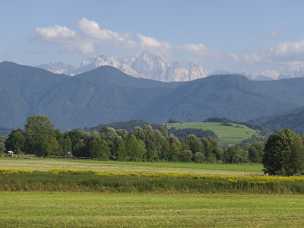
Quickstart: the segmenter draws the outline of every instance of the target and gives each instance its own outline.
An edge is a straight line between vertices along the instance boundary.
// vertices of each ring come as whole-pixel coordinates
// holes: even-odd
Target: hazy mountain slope
[[[3,136],[4,136],[8,135],[11,131],[11,129],[4,128],[0,127],[0,137]]]
[[[39,112],[47,114],[54,120],[56,125],[64,128],[87,127],[94,126],[101,123],[108,122],[123,121],[137,118],[134,113],[153,100],[168,93],[170,89],[175,87],[175,84],[168,84],[155,81],[134,78],[126,75],[114,68],[110,67],[103,67],[72,78],[56,88],[46,97],[42,101]],[[58,107],[61,107],[59,112]]]
[[[269,129],[274,130],[278,130],[284,128],[289,128],[301,133],[304,133],[304,109],[303,107],[293,111],[283,114],[270,117],[261,118],[257,120],[251,122],[259,126]]]
[[[251,81],[240,75],[221,75],[219,76],[214,76],[189,82],[183,84],[167,96],[160,98],[150,105],[147,110],[141,112],[140,116],[150,121],[163,121],[168,119],[168,117],[179,120],[203,120],[212,117],[220,117],[240,121],[244,121],[256,118],[258,116],[263,116],[272,115],[285,112],[294,108],[303,105],[304,89],[304,79],[294,79],[278,81]]]
[[[139,79],[128,76],[116,69],[111,67],[102,67],[75,77],[53,74],[47,71],[32,67],[23,66],[16,64],[4,62],[0,64],[0,104],[2,108],[0,115],[0,125],[4,127],[11,128],[19,127],[23,126],[25,120],[29,115],[40,114],[48,115],[57,127],[65,129],[67,128],[86,127],[94,126],[101,123],[134,119],[135,112],[158,97],[167,94],[171,89],[176,87],[179,83],[165,83],[143,79]]]
[[[76,69],[75,67],[69,64],[67,64],[60,62],[50,62],[52,63],[38,65],[37,67],[51,72],[57,74],[73,75]]]
[[[227,118],[232,120],[245,121],[265,116],[278,115],[300,107],[304,107],[304,79],[293,79],[273,81],[251,81],[240,75],[228,75],[214,76],[189,82],[169,83],[131,77],[112,67],[101,67],[74,77],[54,74],[37,68],[4,62],[0,64],[0,126],[7,128],[22,127],[25,119],[28,115],[42,114],[48,115],[57,127],[64,129],[95,126],[102,123],[125,121],[138,119],[155,123],[171,119],[195,121],[213,117]]]
[[[64,76],[58,76],[47,71],[32,67],[24,66],[8,62],[2,62],[0,65],[0,105],[1,109],[0,114],[0,125],[7,128],[11,128],[23,125],[26,116],[32,115],[38,113],[37,109],[40,105],[40,101],[55,87],[63,82],[68,77]]]

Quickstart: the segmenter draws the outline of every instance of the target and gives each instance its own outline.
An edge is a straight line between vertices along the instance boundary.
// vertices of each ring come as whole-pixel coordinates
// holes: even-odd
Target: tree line
[[[65,157],[86,158],[102,160],[135,161],[172,161],[195,162],[219,162],[230,163],[253,162],[261,162],[263,157],[263,143],[259,142],[248,143],[224,148],[218,145],[217,141],[211,137],[200,137],[190,134],[180,138],[169,132],[165,126],[156,129],[148,125],[141,127],[136,127],[131,131],[106,127],[96,131],[73,130],[62,133],[54,127],[48,118],[44,116],[32,116],[27,119],[24,130],[20,129],[13,130],[4,141],[5,151],[12,151],[18,154],[32,154],[41,157]]]
[[[62,133],[54,127],[48,118],[44,116],[33,116],[28,118],[24,129],[18,129],[11,131],[7,138],[0,137],[0,152],[9,151],[19,154],[32,154],[41,157],[64,157],[87,158],[101,160],[134,161],[168,161],[199,162],[216,162],[231,163],[254,162],[262,162],[264,166],[264,173],[271,175],[300,175],[304,173],[304,142],[303,137],[289,129],[284,129],[269,136],[265,144],[257,138],[253,138],[245,141],[241,144],[224,148],[218,145],[217,141],[213,138],[205,137],[201,137],[191,134],[179,138],[169,132],[165,126],[155,129],[148,125],[141,127],[136,127],[131,131],[106,127],[96,131],[73,130]]]

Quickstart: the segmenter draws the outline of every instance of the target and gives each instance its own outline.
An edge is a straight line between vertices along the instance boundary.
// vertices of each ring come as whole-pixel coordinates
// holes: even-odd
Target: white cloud
[[[235,61],[236,65],[236,69],[242,68],[248,72],[253,75],[259,76],[263,76],[268,77],[274,79],[279,79],[283,77],[303,77],[304,71],[304,40],[300,40],[292,42],[290,41],[280,43],[274,46],[267,49],[260,50],[256,50],[251,52],[230,54],[231,58]]]
[[[274,32],[271,32],[271,36],[272,38],[276,38],[280,36],[280,33],[276,31],[272,31]]]
[[[143,48],[169,48],[170,46],[167,42],[163,42],[156,39],[152,37],[147,36],[140,34],[136,35],[138,36],[140,43]]]
[[[174,46],[165,41],[161,41],[154,37],[148,36],[141,34],[132,35],[132,34],[117,32],[113,31],[102,26],[94,20],[90,20],[84,17],[78,21],[78,30],[73,30],[65,26],[60,26],[58,25],[46,27],[39,27],[35,29],[35,31],[39,38],[45,41],[59,43],[69,50],[78,51],[83,54],[88,54],[111,48],[118,49],[123,52],[127,49],[135,51],[144,50],[149,50],[166,55],[169,51],[173,52],[186,51],[192,54],[199,55],[205,55],[208,53],[208,49],[206,45],[201,43],[193,44],[195,43]]]
[[[87,55],[95,52],[95,47],[94,43],[90,41],[80,40],[76,42],[75,45],[72,45],[76,48],[74,49],[77,49],[83,54]]]
[[[36,32],[42,39],[52,41],[58,41],[75,38],[76,34],[74,31],[64,26],[54,25],[56,26],[44,27],[39,27],[35,29]]]
[[[92,38],[103,40],[109,40],[113,39],[117,40],[122,41],[125,39],[117,33],[105,28],[101,27],[96,21],[90,20],[86,18],[81,18],[78,23],[78,25],[81,31],[87,35]]]
[[[256,74],[257,78],[259,77],[257,76],[262,76],[267,78],[275,80],[279,79],[280,73],[281,75],[280,71],[272,69],[268,70],[270,69],[265,69],[267,70],[263,70],[257,73]]]
[[[81,18],[78,23],[79,28],[82,33],[82,35],[89,39],[93,39],[92,42],[94,42],[96,46],[97,45],[103,42],[110,42],[111,44],[108,43],[106,44],[119,46],[125,48],[131,48],[136,46],[136,41],[130,38],[131,36],[128,34],[115,32],[109,29],[103,27],[99,25],[96,21],[90,20],[86,18]]]
[[[300,40],[302,41],[291,42],[287,42],[281,43],[275,47],[270,49],[272,55],[274,55],[280,57],[292,56],[301,54],[304,55],[304,40]]]
[[[259,52],[255,53],[250,53],[232,54],[228,55],[231,56],[234,61],[246,64],[257,64],[265,60],[264,55],[263,53],[258,53]]]
[[[77,51],[81,53],[82,54],[89,54],[94,52],[95,46],[94,48],[94,43],[89,40],[82,37],[76,32],[69,28],[64,26],[54,25],[56,26],[42,27],[36,28],[35,31],[39,38],[45,41],[53,43],[62,45],[64,48],[70,51]]]
[[[194,54],[200,55],[204,55],[208,54],[208,48],[205,44],[201,43],[192,43],[190,44],[186,44],[182,46],[183,49],[187,51],[192,52]]]
[[[110,49],[116,50],[122,52],[126,51],[133,52],[146,49],[156,51],[163,53],[170,49],[169,43],[161,41],[153,37],[146,36],[142,34],[132,34],[117,32],[113,31],[102,26],[95,21],[85,18],[81,18],[78,22],[77,32],[65,26],[61,26],[57,25],[53,26],[36,28],[35,31],[39,38],[48,42],[58,43],[69,50],[74,51],[78,51],[82,54],[92,54],[100,52],[105,52]]]

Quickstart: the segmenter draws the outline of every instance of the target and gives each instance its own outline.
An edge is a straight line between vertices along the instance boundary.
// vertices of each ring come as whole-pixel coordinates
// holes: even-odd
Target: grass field
[[[206,130],[210,130],[214,132],[218,137],[220,142],[224,144],[235,144],[239,143],[244,140],[249,138],[254,135],[257,135],[258,133],[257,131],[246,126],[245,125],[232,123],[228,125],[218,122],[184,122],[180,123],[170,123],[166,125],[170,128],[182,129],[187,128],[189,128]]]
[[[1,192],[0,203],[0,227],[303,227],[304,221],[304,199],[303,195],[225,194],[151,194],[141,193],[137,194],[127,193],[47,193],[31,192],[27,193],[21,192]]]
[[[217,164],[207,163],[203,164],[195,163],[153,162],[128,162],[106,161],[83,160],[45,159],[36,159],[0,159],[0,169],[9,170],[41,171],[47,171],[57,169],[80,171],[104,172],[114,174],[128,173],[139,174],[168,174],[191,175],[219,174],[220,175],[262,175],[262,164]]]
[[[0,159],[0,227],[131,227],[299,227],[303,227],[304,221],[304,177],[272,177],[262,176],[262,166],[258,164],[208,164],[178,163],[112,162],[104,162],[88,160],[28,159],[7,159]]]

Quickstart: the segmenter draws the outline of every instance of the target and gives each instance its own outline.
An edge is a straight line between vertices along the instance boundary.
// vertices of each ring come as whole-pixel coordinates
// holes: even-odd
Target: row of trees
[[[166,128],[153,129],[150,125],[135,128],[132,132],[110,128],[104,128],[98,131],[91,132],[79,130],[74,130],[63,133],[55,129],[47,117],[43,116],[34,116],[28,118],[26,125],[24,130],[18,129],[11,132],[5,142],[6,151],[13,151],[17,153],[33,154],[44,157],[49,156],[60,156],[64,157],[71,156],[79,158],[89,158],[103,160],[138,161],[160,161],[158,160],[170,161],[218,162],[236,163],[245,162],[261,162],[263,155],[263,145],[259,143],[235,146],[224,149],[220,147],[214,139],[205,137],[198,137],[191,134],[182,138],[178,138],[172,134],[170,134]]]
[[[270,136],[265,144],[255,138],[246,141],[239,145],[223,148],[218,146],[216,140],[206,137],[200,137],[190,134],[185,137],[179,138],[169,133],[165,126],[155,130],[148,124],[143,127],[137,127],[132,131],[120,130],[112,128],[103,128],[98,131],[90,131],[74,130],[63,133],[54,128],[52,124],[46,116],[34,116],[28,118],[24,130],[18,129],[12,131],[6,139],[0,136],[0,153],[4,151],[13,151],[17,153],[33,154],[41,157],[56,156],[64,157],[89,158],[103,160],[136,161],[179,161],[240,163],[243,162],[263,162],[265,173],[272,175],[292,175],[304,173],[304,145],[302,137],[289,129],[285,129],[275,133]]]

